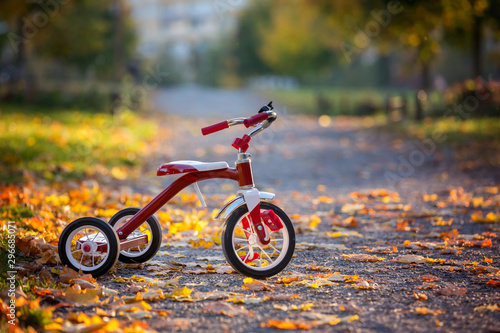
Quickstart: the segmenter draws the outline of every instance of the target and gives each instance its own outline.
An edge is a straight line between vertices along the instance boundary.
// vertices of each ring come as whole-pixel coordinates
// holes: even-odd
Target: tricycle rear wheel
[[[121,251],[119,255],[119,260],[124,263],[143,263],[154,257],[160,248],[161,247],[162,235],[161,225],[155,217],[151,216],[126,238],[129,239],[146,234],[148,237],[148,242],[147,244]],[[116,230],[141,210],[140,208],[134,207],[129,207],[118,212],[110,219],[109,224]]]

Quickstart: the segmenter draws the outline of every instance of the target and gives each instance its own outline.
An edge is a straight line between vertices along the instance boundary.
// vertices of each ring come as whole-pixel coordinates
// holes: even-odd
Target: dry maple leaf
[[[401,255],[396,258],[396,262],[400,263],[413,264],[417,264],[426,262],[426,260],[423,256],[419,255]]]
[[[287,330],[298,330],[296,329],[308,330],[312,328],[312,325],[304,323],[288,321],[283,321],[271,319],[267,323],[263,323],[262,322],[261,327],[265,327],[282,329]]]
[[[349,217],[341,221],[334,221],[332,225],[337,226],[345,228],[356,228],[359,226],[358,222],[356,218],[352,216]]]
[[[417,307],[413,310],[416,314],[423,315],[431,315],[436,316],[442,313],[442,311],[440,310],[432,310],[426,307]]]
[[[367,249],[365,250],[371,253],[388,254],[398,252],[398,251],[397,247],[394,246],[390,247],[386,247],[381,246],[377,247],[374,247],[370,249]]]
[[[313,303],[302,303],[304,304],[296,305],[295,304],[289,305],[283,305],[273,304],[273,306],[276,310],[277,309],[284,311],[310,311],[313,309],[311,308],[315,306]]]
[[[342,255],[342,257],[346,260],[350,261],[363,262],[376,262],[380,261],[385,260],[385,258],[377,257],[376,255],[360,254],[350,254],[348,255]]]
[[[76,285],[80,286],[80,287],[82,290],[87,289],[93,289],[97,286],[88,281],[83,279],[77,278],[75,279],[73,279],[72,282]]]
[[[420,301],[426,301],[428,299],[427,295],[423,294],[424,293],[419,293],[413,292],[413,294],[414,298]]]
[[[250,278],[245,278],[243,281],[244,283],[242,287],[243,289],[253,291],[272,291],[272,289],[266,284],[264,282],[255,280],[249,277]]]
[[[461,288],[451,285],[447,285],[442,288],[436,289],[435,293],[440,295],[449,296],[462,296],[466,294],[467,293],[467,289],[463,288]]]
[[[184,286],[184,287],[175,289],[170,293],[165,295],[166,297],[170,297],[173,299],[178,301],[187,300],[190,298],[190,295],[193,290],[194,289],[190,289]]]
[[[92,283],[96,281],[92,276],[91,274],[84,274],[80,271],[81,272],[76,272],[76,271],[66,266],[65,266],[62,271],[62,272],[59,276],[60,281],[64,283],[72,283],[73,279],[78,279],[85,280]]]
[[[486,247],[492,247],[492,242],[490,238],[485,238],[484,240],[480,241],[473,241],[472,244],[473,247],[485,248]]]
[[[497,304],[492,304],[494,305],[485,305],[477,307],[474,308],[474,311],[477,312],[490,312],[499,311],[500,309]]]
[[[89,289],[83,290],[77,285],[67,288],[64,292],[63,299],[71,303],[82,305],[88,305],[95,304],[99,301],[99,296],[103,293],[98,289]]]
[[[487,285],[492,286],[490,287],[495,287],[499,288],[500,286],[500,281],[496,280],[494,280],[490,279],[487,283]]]
[[[230,304],[226,302],[208,302],[203,306],[202,311],[209,313],[218,314],[223,314],[230,317],[242,315],[253,317],[253,312],[246,309],[242,306],[237,306]]]
[[[296,276],[297,277],[283,278],[280,277],[276,283],[281,284],[288,284],[295,281],[299,281],[300,279],[300,277]]]

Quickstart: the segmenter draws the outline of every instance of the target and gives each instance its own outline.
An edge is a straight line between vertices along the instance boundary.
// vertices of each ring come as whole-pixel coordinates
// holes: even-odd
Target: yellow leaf
[[[427,257],[426,259],[425,257],[426,261],[433,263],[439,262],[443,262],[446,260],[442,259],[436,258],[438,259],[436,259]]]
[[[317,215],[311,215],[310,218],[310,222],[309,226],[310,228],[314,228],[318,226],[319,223],[321,223],[321,218]]]
[[[488,311],[490,312],[499,311],[500,309],[497,304],[492,304],[494,305],[485,305],[477,307],[474,308],[474,311],[477,312],[484,312]]]
[[[353,322],[354,321],[359,320],[359,316],[357,315],[352,315],[354,316],[350,316],[349,319],[348,317],[346,321],[349,323]]]
[[[327,187],[324,185],[320,185],[322,184],[318,185],[317,186],[317,190],[321,192],[322,192],[326,191]]]
[[[172,291],[172,293],[168,294],[172,297],[175,297],[188,298],[193,290],[194,289],[190,289],[184,286],[183,288],[177,288]]]
[[[301,329],[306,330],[311,329],[311,326],[307,324],[302,323],[298,323],[289,321],[270,320],[265,324],[261,324],[261,327],[271,327],[280,329],[293,330]]]

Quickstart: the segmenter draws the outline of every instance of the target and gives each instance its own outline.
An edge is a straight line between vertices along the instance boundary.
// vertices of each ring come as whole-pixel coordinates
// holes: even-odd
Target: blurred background
[[[377,1],[357,0],[342,1],[264,0],[86,0],[81,1],[53,0],[26,1],[4,0],[0,5],[0,100],[51,106],[80,107],[114,111],[118,108],[139,109],[156,90],[175,85],[190,85],[260,89],[289,102],[298,112],[325,114],[368,114],[389,109],[400,109],[402,116],[412,114],[417,118],[443,113],[443,108],[459,103],[479,86],[492,90],[500,73],[500,2],[492,0]],[[474,113],[480,115],[498,115],[498,95]]]

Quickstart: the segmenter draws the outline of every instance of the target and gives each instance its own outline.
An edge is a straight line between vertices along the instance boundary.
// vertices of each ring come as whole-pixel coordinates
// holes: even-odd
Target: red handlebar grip
[[[266,112],[262,112],[248,118],[244,120],[244,124],[247,128],[262,121],[267,120],[269,116],[268,115]]]
[[[201,129],[203,135],[207,135],[224,129],[229,128],[228,122],[226,121],[225,121],[209,126],[205,127]]]

